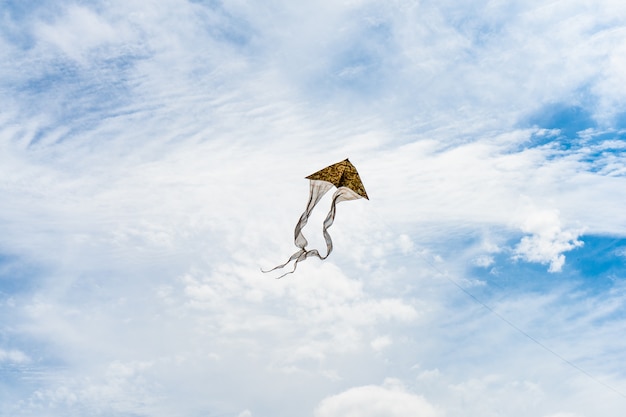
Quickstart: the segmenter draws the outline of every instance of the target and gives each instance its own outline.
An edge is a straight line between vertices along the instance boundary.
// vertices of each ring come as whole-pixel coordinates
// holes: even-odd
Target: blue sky
[[[0,416],[282,417],[291,416],[554,417],[623,416],[626,409],[626,215],[623,207],[626,200],[626,6],[621,1],[480,1],[465,5],[450,1],[323,1],[318,3],[166,0],[135,1],[0,2],[0,317]],[[347,157],[357,166],[371,200],[341,202],[331,233],[336,248],[326,262],[310,259],[279,281],[258,271],[283,262],[293,251],[293,229],[308,199],[307,175]],[[330,196],[324,198],[304,231],[312,247],[324,248],[321,226]]]

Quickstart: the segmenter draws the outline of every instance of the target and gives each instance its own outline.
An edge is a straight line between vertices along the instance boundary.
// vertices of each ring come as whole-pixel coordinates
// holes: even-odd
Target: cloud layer
[[[337,416],[622,416],[625,410],[624,335],[626,216],[624,211],[626,114],[625,7],[621,2],[504,2],[360,1],[319,3],[161,0],[137,4],[115,0],[105,3],[3,2],[0,18],[0,240],[0,416],[60,416]],[[331,233],[336,249],[327,261],[306,260],[295,275],[279,280],[258,271],[284,261],[293,251],[292,230],[308,198],[307,175],[348,156],[357,167],[371,199],[340,203]],[[329,200],[322,200],[305,231],[312,247],[325,247],[320,228]]]

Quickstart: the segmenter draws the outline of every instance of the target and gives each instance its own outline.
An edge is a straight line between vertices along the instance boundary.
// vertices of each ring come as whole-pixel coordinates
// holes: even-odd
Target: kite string
[[[493,308],[482,301],[438,268],[427,258],[423,254],[417,253],[430,267],[467,295],[484,308],[493,314],[505,323],[520,333],[524,336],[538,345],[562,361],[580,372],[592,380],[611,390],[626,399],[626,395],[617,389],[605,382],[595,377],[587,371],[561,355],[531,335],[499,313]]]
[[[431,267],[436,272],[443,277],[485,309],[494,315],[506,324],[560,360],[583,374],[595,382],[607,388],[622,397],[626,399],[626,394],[617,389],[605,382],[597,378],[587,371],[561,355],[528,333],[481,300],[441,270],[424,255],[418,252],[413,252],[423,259],[425,263]],[[376,213],[375,214],[380,223],[393,233],[395,233],[393,228],[389,225],[387,221],[383,219]]]

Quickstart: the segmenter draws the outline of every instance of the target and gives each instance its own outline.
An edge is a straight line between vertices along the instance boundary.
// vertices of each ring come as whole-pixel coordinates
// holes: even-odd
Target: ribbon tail
[[[336,206],[339,202],[358,199],[361,198],[356,192],[349,188],[345,187],[339,187],[333,196],[329,212],[323,224],[323,233],[327,248],[327,252],[325,256],[320,256],[318,253],[318,257],[323,260],[329,256],[333,249],[332,239],[328,231],[329,228],[333,225],[336,213]]]
[[[323,260],[329,256],[333,249],[332,239],[328,231],[334,222],[335,215],[336,211],[337,197],[338,197],[336,192],[331,203],[331,207],[327,216],[323,223],[323,235],[326,243],[327,251],[325,256],[319,258]]]
[[[328,182],[320,180],[310,180],[310,190],[309,199],[306,207],[294,229],[294,245],[301,249],[293,254],[288,261],[271,269],[266,271],[261,269],[262,272],[267,273],[284,267],[294,260],[295,261],[293,270],[282,275],[277,278],[281,278],[286,275],[295,272],[298,262],[305,260],[308,256],[317,256],[322,259],[317,250],[307,251],[306,246],[308,243],[307,239],[303,236],[302,230],[307,223],[310,215],[316,205],[325,194],[333,185]]]
[[[298,251],[291,256],[286,262],[271,269],[267,270],[260,269],[264,273],[268,273],[274,271],[274,270],[282,268],[289,264],[292,260],[299,258],[304,252],[307,252],[303,249],[299,250],[301,251]],[[294,269],[295,271],[295,266]]]
[[[296,270],[298,262],[305,260],[308,256],[309,251],[303,249],[294,254],[290,260],[295,259],[294,265],[292,270],[283,274],[276,278],[276,279],[280,279],[287,275],[294,273]]]
[[[303,236],[302,230],[307,223],[310,215],[316,205],[325,194],[332,186],[332,184],[328,182],[319,180],[310,180],[310,193],[308,202],[305,210],[302,214],[294,230],[294,244],[301,249],[305,249],[308,243],[307,239]]]

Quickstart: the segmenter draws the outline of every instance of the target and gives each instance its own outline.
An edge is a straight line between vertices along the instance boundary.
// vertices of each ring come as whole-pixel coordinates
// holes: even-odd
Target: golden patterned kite
[[[322,260],[326,259],[333,250],[332,241],[328,230],[334,221],[337,203],[344,201],[362,198],[369,199],[356,168],[346,158],[345,160],[329,166],[306,177],[310,182],[310,197],[307,205],[295,228],[294,235],[294,243],[300,249],[290,257],[288,261],[268,271],[262,272],[269,272],[284,267],[295,259],[293,270],[278,277],[280,278],[295,271],[298,263],[311,256],[315,256]],[[313,209],[323,196],[333,185],[337,188],[332,198],[330,210],[323,224],[323,233],[327,247],[327,254],[323,257],[317,249],[306,250],[308,242],[302,232]]]

